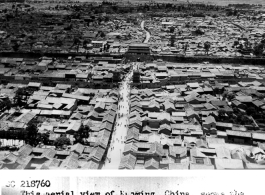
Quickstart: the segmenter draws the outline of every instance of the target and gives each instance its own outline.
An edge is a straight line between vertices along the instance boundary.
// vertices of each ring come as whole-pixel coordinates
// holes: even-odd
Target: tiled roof
[[[60,166],[60,167],[70,169],[77,169],[79,166],[78,160],[71,156],[68,157],[64,160],[63,161]]]
[[[128,154],[126,155],[121,158],[120,166],[119,164],[119,169],[134,169],[136,161],[136,157],[135,156],[131,154]]]
[[[93,149],[89,155],[89,160],[93,160],[92,159],[98,162],[99,162],[101,161],[103,156],[105,152],[105,151],[106,150],[101,147],[98,146],[94,148]]]
[[[231,159],[231,154],[230,150],[222,146],[220,147],[216,147],[215,149],[217,157],[217,158],[222,159]]]
[[[220,170],[229,169],[244,169],[244,166],[242,160],[236,159],[221,159],[217,158],[216,157],[215,162],[216,169],[222,169]]]
[[[126,143],[127,142],[131,140],[135,140],[138,141],[139,139],[139,130],[137,128],[133,127],[131,129],[130,127],[127,133],[126,139]]]
[[[110,123],[114,123],[115,117],[115,115],[108,114],[106,115],[105,115],[102,121],[103,122],[108,121]]]
[[[90,161],[86,163],[80,168],[83,169],[98,169],[99,167],[99,163],[92,161]]]
[[[176,155],[180,155],[180,157],[185,157],[187,154],[187,149],[186,147],[174,146],[170,146],[169,149],[169,155],[174,156],[172,157],[176,157]]]
[[[51,149],[46,149],[42,154],[42,156],[44,156],[48,158],[52,158],[56,155],[56,151],[54,149],[50,148]]]
[[[145,166],[144,164],[145,168],[146,169],[158,169],[159,167],[159,160],[154,158],[152,158],[148,159],[146,162],[145,160]]]
[[[17,156],[12,153],[10,153],[2,159],[0,160],[7,163],[11,163],[16,161],[18,157],[19,156]]]
[[[134,153],[138,151],[138,146],[134,143],[130,142],[132,143],[126,144],[125,145],[123,153],[131,152]]]
[[[23,146],[19,149],[18,153],[20,157],[25,157],[29,156],[29,154],[33,151],[33,147],[29,145],[25,145]]]
[[[81,154],[82,154],[84,150],[84,146],[82,144],[78,143],[76,144],[71,147],[71,151],[75,152],[80,155]]]
[[[97,143],[95,144],[98,145],[99,145],[104,148],[107,148],[111,133],[109,131],[105,130],[101,131],[100,131],[97,137],[98,139]]]
[[[152,143],[149,151],[152,155],[153,154],[160,156],[163,156],[164,153],[162,145],[157,142],[153,143]]]
[[[100,130],[105,130],[103,129],[110,131],[112,131],[113,125],[113,124],[107,121],[103,122],[100,126]]]

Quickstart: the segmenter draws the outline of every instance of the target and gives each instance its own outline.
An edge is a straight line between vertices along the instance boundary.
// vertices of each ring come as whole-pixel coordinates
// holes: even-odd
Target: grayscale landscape
[[[205,170],[265,169],[265,14],[264,1],[194,1],[78,1],[62,0],[58,1],[46,0],[0,0],[0,169],[29,169],[33,170],[50,169],[54,170],[75,169],[87,170],[92,169],[120,169]]]

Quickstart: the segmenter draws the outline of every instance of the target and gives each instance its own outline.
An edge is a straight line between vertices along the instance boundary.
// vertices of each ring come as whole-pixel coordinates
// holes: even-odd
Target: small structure
[[[148,44],[138,43],[137,44],[133,44],[129,45],[129,47],[127,53],[128,54],[136,54],[140,55],[145,54],[150,54],[150,48]]]

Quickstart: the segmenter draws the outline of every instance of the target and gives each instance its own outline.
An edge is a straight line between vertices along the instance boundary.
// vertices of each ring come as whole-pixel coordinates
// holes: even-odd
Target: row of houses
[[[171,170],[179,169],[184,170],[188,169],[195,170],[201,169],[205,170],[212,169],[210,170],[216,169],[220,170],[237,169],[241,170],[244,169],[264,169],[264,151],[261,146],[259,147],[251,147],[227,144],[225,142],[223,138],[206,138],[206,140],[200,139],[191,139],[191,137],[187,137],[183,142],[181,140],[172,144],[166,141],[159,143],[158,142],[152,143],[145,143],[141,142],[135,143],[126,143],[119,169],[167,169]]]
[[[115,84],[121,81],[121,79],[125,73],[129,70],[129,65],[122,65],[122,59],[115,59],[112,57],[97,57],[88,59],[84,56],[74,58],[70,57],[66,60],[63,60],[45,57],[41,59],[8,58],[2,58],[0,66],[1,83],[5,84],[12,83],[16,82],[17,83],[32,85],[33,84],[29,82],[37,82],[47,86],[53,86],[57,83],[76,83],[83,84],[84,86],[88,85],[91,87],[98,84],[105,85],[105,87],[111,87]]]
[[[100,165],[101,160],[105,153],[105,149],[99,146],[93,148],[88,146],[85,146],[81,144],[76,144],[63,151],[56,150],[56,149],[52,147],[42,148],[33,147],[29,145],[25,145],[20,148],[17,152],[11,152],[1,157],[0,161],[0,165],[1,169],[18,169],[16,170],[25,169],[32,169],[36,170],[51,169],[98,169]]]
[[[150,63],[140,64],[138,70],[134,72],[134,79],[133,79],[135,83],[145,83],[143,84],[149,83],[178,82],[183,81],[196,80],[203,81],[208,79],[213,80],[213,79],[222,80],[229,80],[238,79],[239,81],[251,79],[256,80],[254,79],[264,80],[264,68],[260,67],[236,66],[221,64],[217,66],[210,64],[202,64],[194,65],[190,64],[172,63],[160,62],[154,61],[156,62]]]

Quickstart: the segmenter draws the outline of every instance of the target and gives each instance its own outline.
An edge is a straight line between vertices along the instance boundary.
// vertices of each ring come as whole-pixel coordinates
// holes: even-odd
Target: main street
[[[129,96],[130,88],[129,84],[130,78],[131,78],[133,73],[131,71],[125,78],[122,82],[120,89],[120,100],[118,106],[119,107],[117,119],[114,129],[115,129],[112,136],[112,141],[110,145],[110,147],[108,151],[107,158],[103,167],[103,169],[118,169],[122,156],[123,151],[125,146],[124,142],[126,139],[127,132],[129,123],[127,115],[129,114]]]

